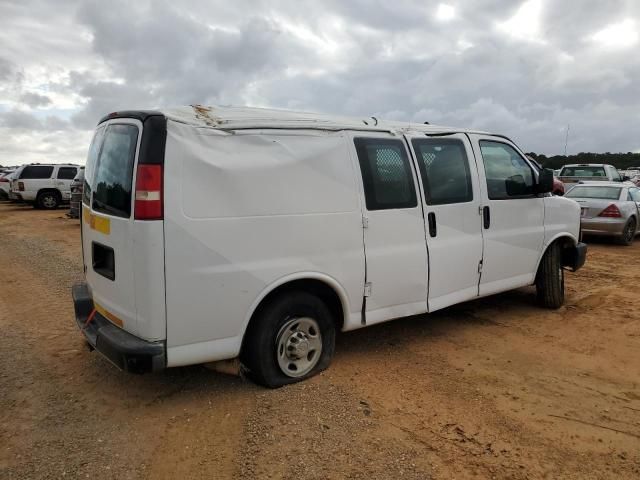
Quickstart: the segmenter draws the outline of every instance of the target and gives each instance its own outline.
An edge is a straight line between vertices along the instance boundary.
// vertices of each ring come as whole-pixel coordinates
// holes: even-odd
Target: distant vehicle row
[[[85,168],[71,164],[31,164],[22,166],[0,178],[0,187],[9,199],[15,201],[20,201],[32,204],[37,208],[54,209],[63,203],[68,203],[71,195],[71,184],[76,175]]]

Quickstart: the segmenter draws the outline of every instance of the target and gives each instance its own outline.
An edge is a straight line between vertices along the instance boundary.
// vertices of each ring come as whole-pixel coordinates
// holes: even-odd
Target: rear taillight
[[[163,219],[163,194],[162,196],[163,170],[162,165],[154,164],[142,164],[137,166],[135,197],[134,218],[137,220],[159,220]]]
[[[622,215],[619,209],[615,204],[611,204],[601,212],[598,216],[601,217],[614,218],[618,218],[622,217]]]
[[[25,190],[24,187],[24,183],[22,182],[18,182],[18,189],[19,191],[23,191]]]
[[[0,183],[8,183],[9,181],[9,180],[3,177],[0,178]]]

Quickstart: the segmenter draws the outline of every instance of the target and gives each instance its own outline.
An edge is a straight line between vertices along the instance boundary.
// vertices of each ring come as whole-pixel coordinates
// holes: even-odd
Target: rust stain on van
[[[203,121],[208,125],[213,127],[217,127],[221,123],[219,119],[217,119],[211,115],[213,109],[210,107],[199,105],[190,105],[194,110],[196,117],[197,118]]]

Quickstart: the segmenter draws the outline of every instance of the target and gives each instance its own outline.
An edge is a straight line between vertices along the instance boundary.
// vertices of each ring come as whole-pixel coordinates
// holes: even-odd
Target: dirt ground
[[[186,478],[384,479],[549,478],[594,479],[640,478],[640,296],[639,281],[640,239],[630,248],[603,242],[592,244],[585,269],[567,276],[567,303],[558,312],[536,308],[532,288],[467,303],[432,315],[409,318],[338,336],[336,357],[329,370],[307,382],[273,391],[198,366],[138,377],[123,373],[86,348],[74,322],[69,287],[82,277],[78,222],[65,218],[63,210],[48,212],[0,203],[0,479],[29,478]]]

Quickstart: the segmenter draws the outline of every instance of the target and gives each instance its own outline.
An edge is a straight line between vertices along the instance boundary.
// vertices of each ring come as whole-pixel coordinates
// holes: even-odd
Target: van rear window
[[[131,197],[133,169],[138,136],[138,128],[134,125],[112,124],[106,127],[103,139],[97,133],[94,143],[101,140],[101,146],[91,145],[90,155],[85,176],[85,181],[89,188],[93,210],[121,217],[129,217],[131,212]],[[95,160],[95,165],[90,165],[92,155]],[[96,156],[96,149],[100,150]]]

